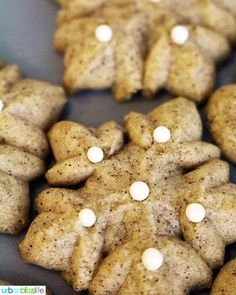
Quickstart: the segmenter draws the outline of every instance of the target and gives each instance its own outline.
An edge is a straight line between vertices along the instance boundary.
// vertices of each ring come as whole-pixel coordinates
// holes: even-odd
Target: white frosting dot
[[[2,100],[0,98],[0,111],[2,111],[4,107],[4,104]]]
[[[146,199],[149,195],[150,192],[149,187],[145,182],[141,181],[135,181],[130,187],[130,194],[133,199],[137,201],[142,201]]]
[[[191,203],[193,204],[189,204],[186,209],[186,215],[188,219],[192,222],[197,223],[202,222],[206,215],[206,211],[204,207],[201,204],[197,203]]]
[[[113,32],[111,27],[108,25],[99,25],[96,29],[95,35],[96,35],[97,40],[103,43],[107,43],[110,42],[113,36]]]
[[[90,209],[85,208],[87,209],[82,209],[79,214],[79,218],[80,222],[82,225],[82,226],[87,227],[91,227],[95,224],[96,220],[96,216],[94,212]]]
[[[160,143],[165,143],[169,141],[171,137],[171,133],[169,129],[167,127],[163,126],[160,126],[158,127],[154,130],[153,135],[155,142]]]
[[[173,28],[171,32],[171,37],[173,42],[179,45],[184,45],[182,44],[186,43],[189,38],[189,32],[188,28],[184,26],[178,25]]]
[[[143,253],[142,258],[142,262],[145,268],[150,271],[155,271],[159,269],[163,264],[163,256],[161,252],[155,248],[147,248]]]
[[[104,159],[104,155],[103,150],[99,147],[94,147],[96,146],[89,148],[88,153],[87,151],[87,156],[90,162],[94,163],[98,163],[102,161]]]

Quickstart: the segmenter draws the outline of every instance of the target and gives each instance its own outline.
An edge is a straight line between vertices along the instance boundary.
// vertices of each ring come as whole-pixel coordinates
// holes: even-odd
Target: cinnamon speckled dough
[[[235,43],[236,39],[236,29],[235,6],[235,0],[230,1],[206,0],[199,1],[197,0],[162,0],[163,4],[167,6],[178,18],[180,22],[189,22],[193,24],[201,24],[219,32],[227,37],[231,41],[229,42]],[[232,2],[230,4],[226,2]]]
[[[94,294],[98,295],[107,294],[133,294],[134,290],[138,294],[158,294],[162,295],[171,294],[188,294],[189,289],[193,286],[200,288],[206,288],[210,286],[212,274],[210,269],[206,264],[188,244],[175,238],[164,237],[160,237],[154,242],[137,241],[125,244],[119,247],[104,259],[100,267],[94,277],[89,288],[89,294]],[[162,252],[164,262],[160,269],[153,272],[146,269],[142,263],[141,258],[144,251],[149,248],[155,248]]]
[[[215,64],[227,58],[230,53],[230,46],[226,37],[215,31],[200,25],[195,26],[187,25],[186,27],[189,32],[189,38],[184,45],[176,45],[171,38],[171,31],[179,22],[174,13],[160,3],[143,0],[139,1],[118,1],[108,4],[104,1],[99,9],[95,10],[92,15],[76,16],[77,6],[83,7],[84,3],[71,3],[67,5],[75,8],[71,14],[75,14],[60,24],[54,38],[55,49],[66,53],[64,61],[65,66],[64,83],[67,89],[73,92],[83,89],[96,89],[113,88],[114,97],[119,101],[130,100],[133,94],[142,89],[147,97],[151,97],[160,89],[165,88],[175,95],[180,95],[188,97],[193,100],[199,102],[206,98],[212,90],[215,80]],[[107,43],[103,43],[97,40],[95,34],[96,28],[102,24],[108,24],[113,30],[113,39]],[[88,3],[90,9],[94,4]]]
[[[151,1],[143,0],[109,0],[90,1],[89,3],[83,0],[59,1],[57,1],[61,4],[62,8],[59,12],[58,17],[58,25],[62,25],[64,23],[82,16],[91,15],[91,16],[96,15],[98,10],[106,10],[107,7],[115,7],[115,9],[129,6],[131,5],[142,10],[147,8],[149,5],[157,9],[152,9],[152,13],[156,10],[162,8],[168,9],[170,15],[174,15],[177,22],[181,24],[186,23],[194,25],[203,25],[217,32],[226,37],[229,41],[234,43],[236,40],[236,4],[235,0],[226,0],[222,1],[218,0],[205,0],[201,1],[193,0],[165,0],[155,3],[151,3]]]
[[[69,42],[65,56],[65,68],[64,83],[67,89],[73,92],[82,89],[90,88],[95,89],[101,89],[113,87],[114,93],[117,100],[125,100],[130,99],[133,94],[142,89],[142,79],[145,48],[145,41],[146,21],[141,15],[137,15],[128,20],[113,20],[109,22],[105,19],[100,19],[94,20],[90,19],[78,21],[76,20],[66,28],[62,28],[66,34],[61,37],[70,39],[70,34],[66,33],[69,29],[76,42]],[[97,25],[108,22],[113,30],[113,39],[108,43],[103,43],[98,41],[95,36],[95,32]],[[85,30],[79,29],[75,35],[73,27],[77,27],[84,22]],[[86,38],[83,34],[87,34]],[[83,40],[82,44],[79,40]]]
[[[236,40],[236,4],[235,0],[226,0],[222,1],[218,0],[205,0],[201,1],[193,0],[163,0],[156,3],[149,3],[152,1],[142,0],[105,0],[85,2],[84,0],[78,0],[74,1],[66,1],[66,3],[59,1],[63,8],[59,11],[58,18],[58,24],[60,25],[72,19],[87,15],[93,15],[98,10],[113,6],[120,8],[129,5],[133,5],[137,7],[141,7],[151,5],[155,6],[157,8],[164,8],[168,9],[170,14],[173,14],[178,22],[182,24],[185,23],[189,23],[193,25],[203,25],[227,37],[229,41],[234,43]]]
[[[235,42],[236,38],[236,21],[235,17],[236,13],[236,4],[235,0],[204,0],[200,1],[196,0],[163,0],[156,3],[159,6],[167,8],[175,15],[180,23],[187,22],[197,25],[201,24],[221,33],[227,37],[231,42]],[[146,2],[147,6],[149,1],[145,0],[106,0],[90,1],[89,3],[83,0],[71,0],[69,1],[58,1],[62,7],[58,15],[58,23],[60,24],[74,18],[83,16],[84,15],[90,15],[100,7],[101,9],[105,6],[122,6],[132,4],[139,5]]]
[[[59,2],[62,7],[58,14],[58,18],[57,21],[59,25],[69,20],[83,16],[92,14],[93,13],[100,8],[102,8],[108,6],[113,6],[117,7],[129,5],[134,3],[134,0],[113,0],[108,2],[107,0],[91,0],[90,2],[82,0],[79,0],[61,1],[60,0],[56,2]]]
[[[92,16],[89,16],[72,19],[61,25],[56,32],[54,40],[55,49],[59,51],[64,51],[69,44],[84,39],[84,36],[94,36],[96,25],[103,23],[108,23],[114,30],[120,28],[122,22],[138,14],[143,14],[146,18],[148,26],[148,36],[149,44],[155,43],[162,34],[171,30],[173,26],[178,24],[174,15],[170,13],[170,11],[156,4],[148,2],[146,0],[138,5],[130,5],[115,7],[117,6],[107,6],[97,10],[95,12]],[[202,26],[194,26],[188,25],[190,37],[200,48],[206,49],[207,53],[214,58],[214,60],[219,61],[225,58],[229,55],[230,47],[225,37],[215,31]],[[116,25],[114,29],[114,24]]]
[[[215,69],[212,61],[207,54],[206,54],[193,42],[187,42],[181,47],[173,43],[167,35],[163,35],[158,41],[151,50],[146,61],[144,75],[144,93],[148,96],[153,96],[158,91],[163,88],[165,88],[170,92],[176,95],[183,95],[197,102],[200,102],[210,94],[215,82]]]
[[[211,292],[211,295],[231,295],[235,294],[236,278],[236,259],[233,259],[224,266],[220,271],[213,284]]]
[[[236,14],[236,1],[228,0],[214,0],[214,2],[223,7],[234,14],[235,16]]]
[[[199,254],[208,264],[212,268],[218,268],[222,266],[224,261],[225,247],[227,245],[236,242],[236,231],[235,227],[236,219],[236,185],[229,182],[229,165],[225,162],[217,160],[210,162],[207,167],[203,166],[188,174],[185,177],[187,184],[184,196],[185,200],[180,213],[180,223],[184,238],[194,247]],[[192,203],[199,203],[205,208],[206,216],[202,222],[194,223],[189,220],[186,215],[186,206]]]
[[[36,200],[35,206],[39,214],[33,222],[20,246],[21,255],[25,261],[62,272],[62,276],[78,291],[89,289],[92,294],[133,294],[133,285],[138,294],[150,294],[150,289],[161,294],[166,294],[167,287],[170,294],[187,294],[189,289],[209,287],[211,283],[211,270],[204,260],[191,246],[176,239],[182,235],[178,217],[186,190],[185,169],[193,169],[205,163],[204,170],[209,166],[208,162],[220,156],[219,149],[213,145],[201,141],[202,129],[201,119],[194,103],[184,98],[179,98],[163,104],[147,115],[131,112],[125,118],[125,125],[130,141],[124,145],[122,129],[114,122],[106,123],[97,129],[91,129],[74,122],[61,122],[54,125],[49,133],[49,139],[55,157],[58,162],[47,172],[46,177],[50,184],[64,186],[76,185],[84,181],[84,186],[77,190],[61,188],[52,188],[44,190]],[[143,249],[151,246],[162,249],[165,257],[163,267],[154,273],[145,270],[140,261]],[[129,190],[134,181],[142,181],[149,185],[150,194],[143,202],[132,199]],[[160,144],[153,140],[153,132],[157,126],[166,126],[171,131],[171,137],[168,142]],[[83,226],[78,214],[85,208],[93,210],[96,215],[96,223],[90,229]],[[105,157],[101,163],[93,164],[87,159],[87,151],[92,145],[103,148]],[[169,269],[173,269],[173,265],[181,269],[169,276]],[[169,278],[176,283],[170,284]],[[103,279],[104,284],[97,283]],[[190,270],[186,276],[186,269]],[[104,255],[108,256],[104,261]]]
[[[17,82],[20,80],[21,76],[18,66],[14,65],[5,65],[3,61],[1,61],[0,68],[0,91],[1,99],[4,99],[3,94],[7,93],[12,86]]]
[[[8,286],[12,285],[8,282],[1,280],[0,281],[0,286],[7,286],[10,285]],[[46,290],[46,295],[52,295],[51,291],[47,289]]]
[[[222,150],[225,155],[232,161],[236,164],[236,85],[228,85],[221,88],[214,93],[211,97],[208,104],[207,109],[207,117],[209,125],[209,128],[213,137],[213,138]]]
[[[15,233],[27,225],[28,221],[29,201],[29,192],[28,183],[41,175],[44,171],[44,159],[47,155],[49,150],[45,132],[57,119],[61,112],[66,100],[62,88],[51,85],[49,83],[33,80],[21,79],[19,68],[15,65],[6,65],[1,61],[0,76],[0,98],[3,105],[3,109],[0,113],[0,194],[0,232]]]

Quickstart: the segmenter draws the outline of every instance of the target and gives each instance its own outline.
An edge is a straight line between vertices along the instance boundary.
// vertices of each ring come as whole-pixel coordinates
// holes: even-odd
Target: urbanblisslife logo
[[[44,286],[0,286],[0,294],[27,294],[25,295],[29,294],[42,295],[46,295],[46,287]]]

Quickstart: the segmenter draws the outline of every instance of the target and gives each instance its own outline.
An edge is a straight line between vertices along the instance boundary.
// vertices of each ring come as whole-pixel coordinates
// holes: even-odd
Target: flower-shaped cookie
[[[119,101],[130,100],[133,94],[140,90],[144,90],[145,95],[152,96],[163,87],[176,95],[182,95],[198,102],[203,100],[211,92],[215,79],[215,70],[214,63],[226,58],[230,52],[230,47],[227,38],[216,32],[201,26],[180,26],[174,14],[160,4],[143,0],[124,3],[104,6],[91,15],[77,18],[72,18],[60,25],[55,35],[54,43],[57,50],[65,52],[65,66],[64,83],[71,92],[87,88],[96,89],[113,88],[115,98]]]
[[[105,285],[103,291],[99,292],[95,271],[100,268],[100,263],[105,253],[119,261],[113,272],[115,281],[109,281],[120,288],[125,277],[131,284],[129,273],[133,274],[133,263],[140,263],[140,256],[145,247],[160,247],[159,252],[165,244],[170,245],[167,256],[172,257],[171,250],[181,253],[177,264],[183,266],[181,274],[176,279],[178,286],[172,291],[181,290],[185,292],[193,286],[204,287],[210,284],[211,272],[203,260],[188,245],[170,237],[179,236],[181,232],[178,217],[186,184],[185,169],[191,169],[219,156],[219,149],[210,144],[200,141],[202,132],[201,120],[194,104],[186,99],[178,98],[162,105],[147,115],[131,113],[126,116],[125,123],[130,140],[122,149],[122,134],[120,129],[114,122],[105,124],[97,130],[89,129],[76,123],[62,122],[55,125],[48,134],[55,157],[59,162],[48,171],[46,176],[50,184],[63,186],[76,185],[86,180],[82,188],[73,190],[55,188],[44,190],[36,200],[36,209],[40,213],[33,222],[20,246],[21,253],[25,261],[48,268],[63,271],[63,276],[72,284],[74,289],[78,291],[92,287],[92,293],[104,294],[109,291]],[[189,266],[184,255],[189,255],[198,265],[190,269],[188,275],[185,273]],[[135,246],[138,252],[130,256],[130,264],[119,263],[130,255],[125,255]],[[156,280],[160,279],[163,283],[160,290],[164,291],[167,285],[162,279],[168,275],[157,274]],[[139,290],[150,288],[150,282],[145,280]],[[200,282],[197,272],[202,269],[204,279]],[[123,265],[125,271],[121,278],[118,272]],[[161,242],[156,237],[165,236]],[[111,294],[116,294],[117,290],[113,288]],[[111,143],[115,143],[111,153]],[[101,269],[101,275],[106,276]],[[137,283],[138,279],[133,280]]]
[[[236,85],[229,85],[221,88],[214,93],[211,97],[207,107],[207,117],[209,125],[209,128],[213,137],[213,138],[222,150],[225,155],[232,161],[236,163],[236,109]]]
[[[236,259],[233,259],[224,266],[220,271],[220,272],[214,282],[212,287],[211,294],[212,295],[231,295],[235,294],[236,278]]]
[[[236,242],[236,230],[235,226],[236,220],[236,185],[229,182],[229,166],[226,162],[215,160],[207,165],[203,166],[188,174],[185,177],[187,185],[183,197],[185,200],[184,204],[181,209],[180,218],[181,227],[185,240],[189,242],[196,250],[201,257],[206,261],[211,268],[218,268],[222,266],[224,261],[225,246],[232,243]]]
[[[3,62],[0,71],[0,138],[1,142],[0,147],[0,232],[16,233],[26,225],[28,221],[29,199],[29,192],[28,183],[43,174],[44,170],[44,159],[48,153],[48,145],[46,136],[44,132],[54,123],[60,114],[66,101],[62,88],[54,86],[44,82],[25,79],[21,80],[18,67],[14,65],[4,65]]]

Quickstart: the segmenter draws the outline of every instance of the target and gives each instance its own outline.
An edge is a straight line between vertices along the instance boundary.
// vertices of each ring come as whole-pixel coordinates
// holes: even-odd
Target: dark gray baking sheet
[[[20,66],[25,76],[49,81],[55,83],[60,83],[62,74],[63,66],[62,57],[54,52],[52,45],[52,40],[55,27],[55,20],[57,11],[57,7],[51,0],[0,0],[0,57],[4,58],[8,63],[15,63]],[[162,102],[171,97],[169,94],[164,93],[160,94],[152,101],[145,100],[138,94],[133,101],[123,104],[119,104],[114,101],[109,91],[95,92],[89,90],[69,98],[70,100],[63,115],[64,118],[84,123],[92,126],[96,126],[105,121],[114,119],[121,123],[124,115],[131,110],[143,112],[147,112]],[[56,295],[71,295],[76,294],[60,277],[56,272],[43,269],[32,265],[28,265],[23,262],[18,252],[18,243],[22,238],[24,233],[16,237],[14,236],[0,234],[0,279],[4,279],[18,285],[31,284],[46,284]],[[230,83],[236,82],[236,55],[234,55],[231,60],[219,69],[217,86]],[[43,178],[31,184],[31,190],[32,200],[47,184]],[[226,261],[236,256],[236,245],[232,245],[227,248]],[[231,177],[233,182],[236,182],[236,169],[232,166],[232,170]],[[206,132],[205,139],[211,140]],[[200,294],[203,295],[209,294],[207,291]]]

